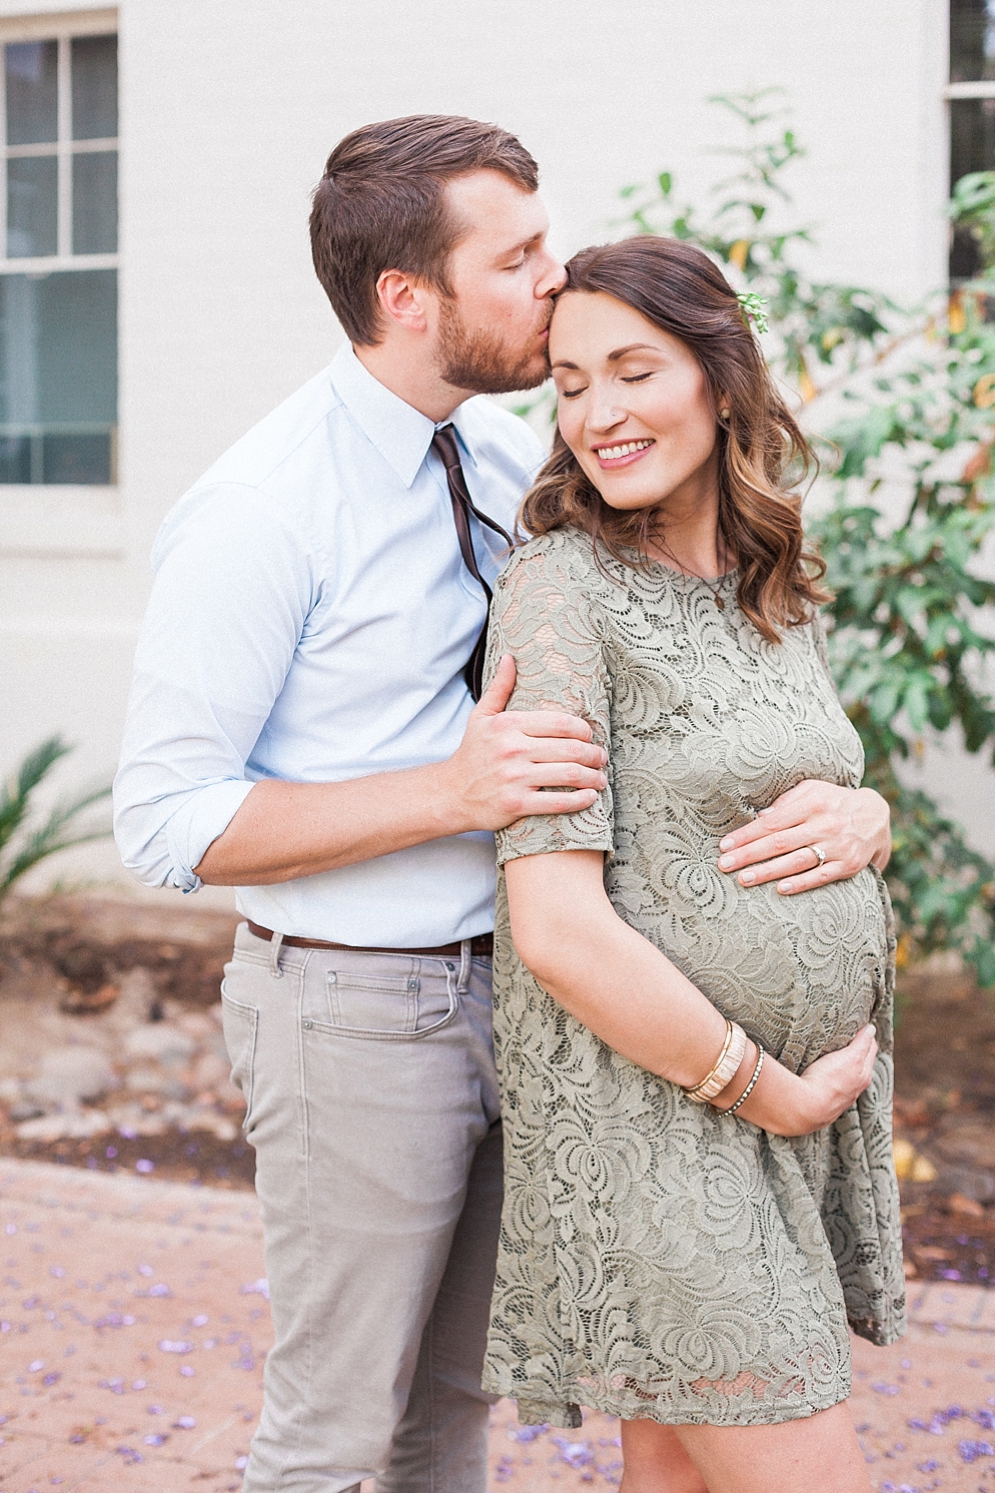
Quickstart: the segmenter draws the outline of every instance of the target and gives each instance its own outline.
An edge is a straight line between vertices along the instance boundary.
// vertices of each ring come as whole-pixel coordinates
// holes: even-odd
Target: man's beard
[[[470,332],[463,321],[455,300],[443,299],[440,305],[438,356],[439,371],[444,381],[457,388],[480,394],[498,394],[534,388],[543,383],[549,374],[548,361],[543,352],[517,353],[487,331]],[[542,323],[533,330],[533,335],[547,323]]]

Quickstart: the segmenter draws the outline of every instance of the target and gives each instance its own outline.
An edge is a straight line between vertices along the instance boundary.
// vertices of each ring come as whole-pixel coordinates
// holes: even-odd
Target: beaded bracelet
[[[760,1076],[764,1061],[764,1048],[757,1042],[758,1054],[758,1059],[752,1076],[746,1088],[733,1105],[719,1112],[729,1115],[734,1114],[750,1096]]]
[[[729,1084],[741,1065],[747,1042],[746,1034],[738,1024],[728,1020],[726,1037],[717,1062],[711,1071],[697,1084],[684,1090],[687,1097],[696,1103],[706,1103],[715,1098]]]

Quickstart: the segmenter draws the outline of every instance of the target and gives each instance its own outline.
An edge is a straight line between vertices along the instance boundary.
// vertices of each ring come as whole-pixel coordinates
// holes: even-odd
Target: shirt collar
[[[351,345],[347,341],[338,351],[330,366],[331,382],[346,408],[368,439],[394,470],[405,487],[411,487],[427,455],[436,427],[435,423],[386,387],[369,372],[357,357]],[[476,464],[460,424],[464,407],[460,407],[450,419],[459,436],[462,448],[472,464]]]

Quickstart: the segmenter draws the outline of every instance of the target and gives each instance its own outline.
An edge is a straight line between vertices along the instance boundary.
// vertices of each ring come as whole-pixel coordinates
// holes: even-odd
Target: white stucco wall
[[[306,228],[310,191],[335,140],[365,120],[419,111],[461,112],[499,121],[519,134],[540,161],[556,247],[565,254],[606,234],[619,186],[667,167],[677,173],[679,195],[698,196],[719,168],[705,147],[731,142],[735,134],[706,100],[713,93],[776,83],[788,90],[808,156],[794,170],[798,216],[816,224],[824,275],[875,284],[908,301],[943,282],[944,271],[946,8],[944,0],[843,0],[799,10],[796,0],[630,0],[614,7],[594,0],[293,0],[121,0],[121,324],[120,487],[116,492],[0,488],[0,676],[3,693],[2,769],[50,730],[62,730],[81,744],[67,777],[111,771],[116,757],[133,640],[149,585],[147,556],[156,527],[178,495],[232,440],[331,357],[340,335],[310,268]],[[71,9],[52,0],[32,0],[32,14]],[[0,19],[17,17],[22,7],[0,0]]]

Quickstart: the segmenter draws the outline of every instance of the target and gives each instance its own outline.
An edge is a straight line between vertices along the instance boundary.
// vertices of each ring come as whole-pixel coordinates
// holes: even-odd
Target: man
[[[505,130],[463,119],[420,116],[360,128],[335,147],[315,195],[311,224],[315,269],[350,340],[329,366],[225,454],[168,515],[153,552],[156,580],[140,643],[117,792],[117,837],[125,861],[150,885],[235,884],[244,918],[223,988],[226,1040],[247,1105],[246,1133],[255,1147],[275,1336],[245,1489],[340,1493],[376,1473],[380,1492],[483,1493],[487,1411],[480,1374],[500,1206],[500,1128],[490,1037],[489,987],[494,865],[491,831],[531,812],[575,812],[590,805],[606,781],[587,723],[560,713],[506,713],[515,667],[508,658],[475,709],[467,685],[478,677],[487,598],[518,504],[544,454],[534,435],[508,412],[471,395],[534,387],[546,376],[545,331],[564,269],[549,252],[534,160]],[[878,825],[850,832],[850,853],[866,865]],[[736,866],[787,847],[760,834]]]

